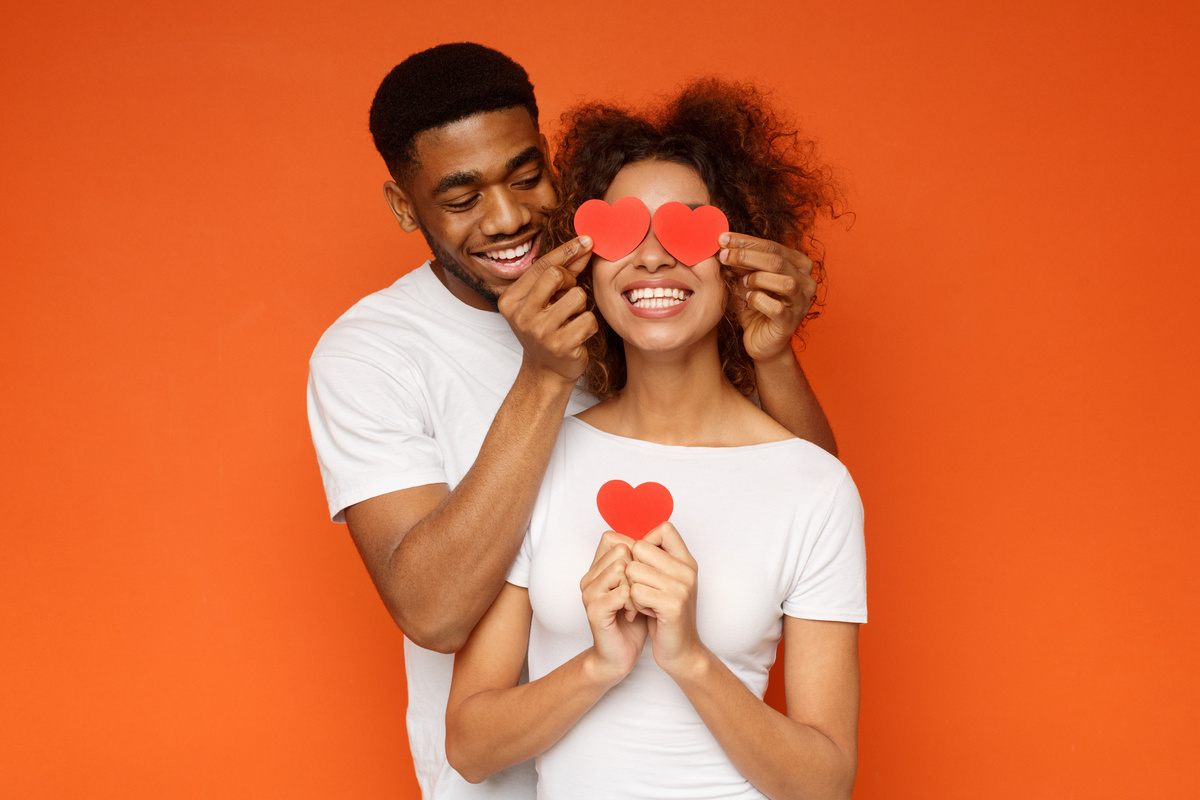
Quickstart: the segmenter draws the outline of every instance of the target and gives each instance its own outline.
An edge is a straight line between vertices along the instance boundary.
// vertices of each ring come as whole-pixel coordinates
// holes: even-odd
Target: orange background
[[[1196,493],[1200,278],[1197,5],[1112,2],[917,3],[902,11],[882,3],[663,4],[617,0],[581,12],[563,4],[425,3],[250,4],[70,3],[9,4],[0,27],[2,336],[3,504],[10,517],[0,577],[0,782],[10,797],[415,797],[403,728],[402,646],[343,528],[329,523],[304,415],[306,360],[320,333],[358,297],[386,285],[425,257],[421,239],[399,233],[381,198],[385,173],[366,132],[366,111],[377,82],[403,55],[445,40],[474,39],[502,48],[530,69],[547,121],[581,97],[639,100],[700,72],[760,81],[818,137],[847,184],[856,223],[827,233],[830,301],[803,357],[868,507],[871,623],[862,630],[863,698],[858,798],[1175,798],[1193,792],[1198,694]]]

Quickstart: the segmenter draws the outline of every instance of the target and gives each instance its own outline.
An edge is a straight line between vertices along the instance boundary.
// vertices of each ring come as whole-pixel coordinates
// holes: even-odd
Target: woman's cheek
[[[613,263],[594,258],[592,267],[593,273],[592,288],[596,305],[602,315],[606,317],[617,309],[617,303],[622,299],[612,283],[616,272]]]

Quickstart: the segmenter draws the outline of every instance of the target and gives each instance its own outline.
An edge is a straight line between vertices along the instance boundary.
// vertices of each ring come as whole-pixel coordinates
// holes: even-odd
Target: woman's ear
[[[395,181],[389,180],[383,186],[385,199],[394,216],[402,229],[407,232],[411,233],[419,230],[419,222],[412,202],[408,195]]]

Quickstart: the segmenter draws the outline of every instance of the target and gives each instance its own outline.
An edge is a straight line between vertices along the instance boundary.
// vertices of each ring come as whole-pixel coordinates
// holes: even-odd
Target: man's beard
[[[494,309],[498,311],[498,301],[500,294],[486,284],[451,253],[440,246],[436,240],[431,236],[422,223],[418,219],[418,226],[436,262],[478,295]]]

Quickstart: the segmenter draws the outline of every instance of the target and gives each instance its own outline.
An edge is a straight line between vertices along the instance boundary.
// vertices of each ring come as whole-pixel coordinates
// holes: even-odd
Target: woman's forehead
[[[627,164],[618,171],[604,198],[609,203],[626,196],[635,196],[642,200],[652,213],[662,204],[673,201],[680,202],[690,206],[707,205],[710,201],[707,188],[696,169],[679,163],[656,160],[647,160]]]

